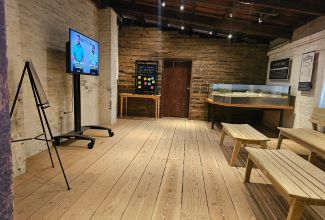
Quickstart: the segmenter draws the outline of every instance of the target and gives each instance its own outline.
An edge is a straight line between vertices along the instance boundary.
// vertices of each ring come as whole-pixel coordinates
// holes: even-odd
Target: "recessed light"
[[[161,3],[162,7],[165,7],[166,6],[166,2],[164,1]]]
[[[181,26],[181,29],[184,30],[186,28],[183,26]]]
[[[263,21],[261,17],[258,18],[258,23],[262,23]]]
[[[241,4],[250,5],[252,3],[250,2],[244,1],[240,1]]]
[[[228,37],[228,39],[231,39],[233,37],[232,34],[229,34]]]
[[[183,6],[185,5],[181,5],[180,8],[181,11],[183,11],[185,7]]]

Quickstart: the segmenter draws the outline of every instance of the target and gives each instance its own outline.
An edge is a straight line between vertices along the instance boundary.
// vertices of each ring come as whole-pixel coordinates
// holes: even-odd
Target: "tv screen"
[[[69,29],[69,54],[70,54],[69,58],[68,69],[70,73],[79,74],[94,75],[98,75],[99,60],[99,43],[96,41],[76,31]]]

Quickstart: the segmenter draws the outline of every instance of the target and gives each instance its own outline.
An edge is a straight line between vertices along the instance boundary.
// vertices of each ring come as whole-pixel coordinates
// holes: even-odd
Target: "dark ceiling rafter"
[[[234,19],[230,20],[225,20],[222,15],[220,18],[198,15],[185,11],[180,14],[175,15],[175,11],[168,8],[164,8],[162,9],[158,6],[140,5],[142,4],[120,1],[109,1],[106,6],[111,7],[121,12],[132,12],[140,14],[144,14],[146,16],[152,16],[156,17],[161,16],[162,19],[176,20],[180,20],[185,23],[190,24],[194,24],[199,25],[213,29],[220,30],[228,32],[235,32],[245,34],[249,34],[258,35],[266,37],[273,38],[279,37],[288,39],[292,37],[292,33],[290,30],[270,25],[262,25],[254,23],[250,23],[245,21],[239,21]],[[161,9],[161,14],[156,13]]]

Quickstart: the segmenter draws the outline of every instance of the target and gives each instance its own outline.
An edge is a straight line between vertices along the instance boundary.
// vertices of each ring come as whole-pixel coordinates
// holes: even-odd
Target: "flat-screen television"
[[[99,75],[99,43],[96,41],[72,29],[69,29],[69,41],[67,44],[67,72],[75,74],[95,75]]]

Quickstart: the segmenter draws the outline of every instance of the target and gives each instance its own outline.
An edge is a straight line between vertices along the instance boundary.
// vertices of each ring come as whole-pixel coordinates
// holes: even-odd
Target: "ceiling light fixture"
[[[183,11],[185,7],[183,6],[185,5],[181,5],[180,8],[181,11]]]
[[[231,33],[228,35],[228,39],[231,39],[233,37]]]
[[[250,5],[252,3],[250,2],[244,1],[240,1],[241,4]]]
[[[233,12],[229,13],[229,17],[232,18],[233,17],[233,13],[231,13]]]
[[[211,31],[208,33],[211,35],[214,33]]]
[[[164,1],[163,0],[161,4],[163,8],[164,7],[166,6],[166,2]]]
[[[183,26],[181,26],[181,30],[184,30],[186,28]]]

